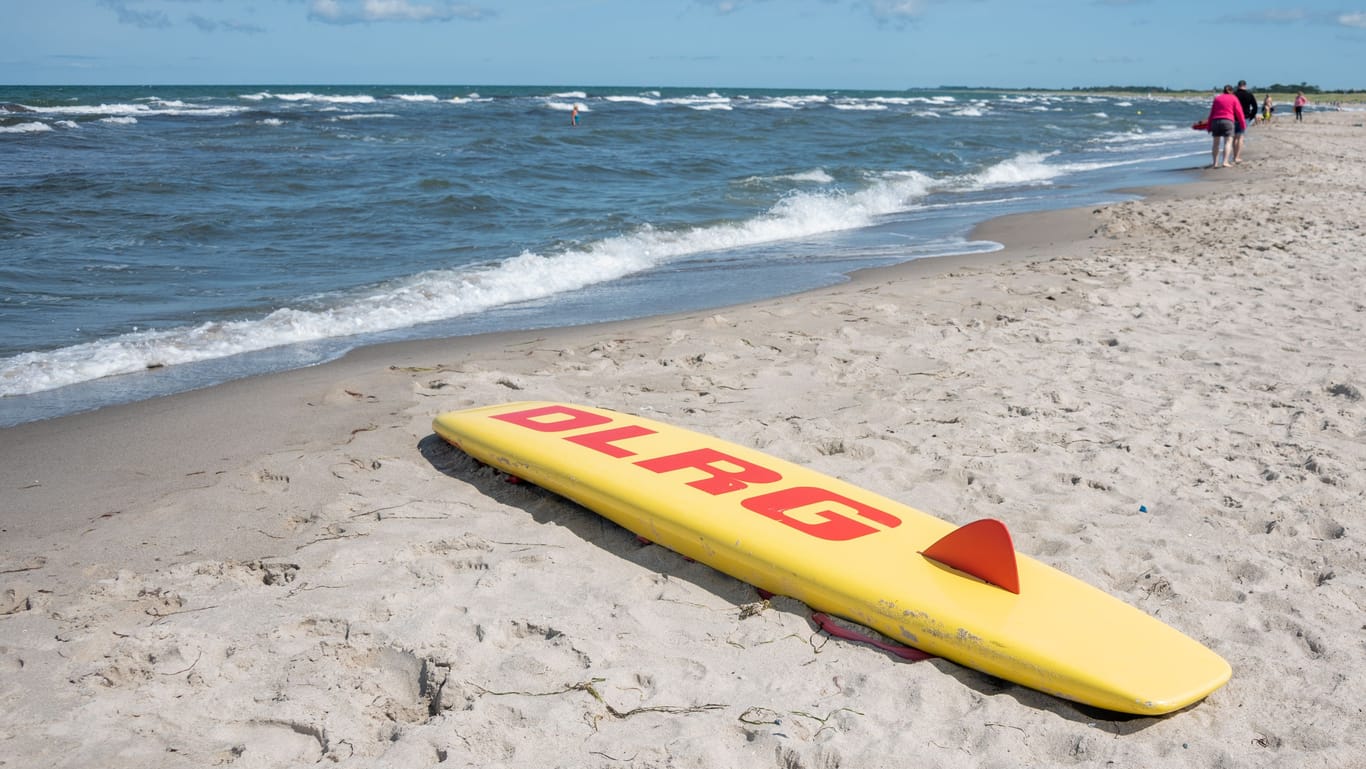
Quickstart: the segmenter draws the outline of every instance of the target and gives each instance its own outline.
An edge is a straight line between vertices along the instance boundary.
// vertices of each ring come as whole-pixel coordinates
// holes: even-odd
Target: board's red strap
[[[831,635],[842,639],[869,644],[877,648],[910,661],[920,661],[934,657],[935,655],[897,643],[881,640],[859,632],[848,629],[838,624],[826,614],[817,612],[812,614],[812,619],[822,630]]]
[[[815,611],[812,615],[812,621],[822,630],[833,636],[846,640],[865,643],[913,662],[933,658],[935,655],[894,642],[882,641],[871,636],[848,629],[834,622],[829,615]],[[768,600],[774,597],[773,593],[756,587],[761,598]]]

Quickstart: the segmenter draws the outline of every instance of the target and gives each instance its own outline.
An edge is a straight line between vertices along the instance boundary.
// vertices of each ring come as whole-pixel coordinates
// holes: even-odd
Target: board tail
[[[1004,523],[995,519],[987,518],[972,522],[956,529],[940,539],[922,552],[925,557],[978,578],[1017,595],[1020,591],[1016,553],[1009,532]]]

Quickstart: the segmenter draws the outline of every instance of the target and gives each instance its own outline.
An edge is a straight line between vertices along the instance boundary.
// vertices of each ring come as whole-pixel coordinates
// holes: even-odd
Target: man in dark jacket
[[[1239,163],[1244,140],[1244,130],[1255,122],[1258,105],[1256,97],[1248,88],[1245,80],[1240,80],[1235,93],[1243,109],[1245,120],[1245,127],[1240,131],[1235,125],[1235,134],[1233,140],[1233,163]]]

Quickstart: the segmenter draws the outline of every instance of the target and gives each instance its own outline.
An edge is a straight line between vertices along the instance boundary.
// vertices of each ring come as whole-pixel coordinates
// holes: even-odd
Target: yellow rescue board
[[[548,402],[521,402],[441,414],[433,429],[451,444],[481,461],[580,503],[639,535],[753,585],[875,629],[910,646],[1059,697],[1118,712],[1153,715],[1171,712],[1196,702],[1224,684],[1232,673],[1226,661],[1203,645],[1132,606],[1010,548],[986,557],[1001,566],[1001,576],[955,561],[955,554],[925,556],[933,547],[974,558],[975,539],[952,541],[965,529],[853,485],[745,447],[655,421],[608,410]],[[979,579],[946,563],[992,580]]]

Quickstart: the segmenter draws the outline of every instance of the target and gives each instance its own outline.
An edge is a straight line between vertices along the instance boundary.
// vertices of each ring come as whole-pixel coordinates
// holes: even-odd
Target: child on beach
[[[1246,123],[1242,106],[1231,85],[1225,85],[1222,92],[1214,97],[1208,118],[1209,130],[1213,138],[1212,153],[1212,163],[1206,168],[1225,167],[1232,167],[1234,154],[1233,139],[1236,130],[1245,130]]]
[[[1271,123],[1274,115],[1274,106],[1271,95],[1267,95],[1263,102],[1262,121],[1264,123]]]
[[[1308,100],[1304,95],[1303,91],[1299,91],[1294,101],[1294,113],[1296,121],[1302,122],[1303,118],[1303,109]]]

